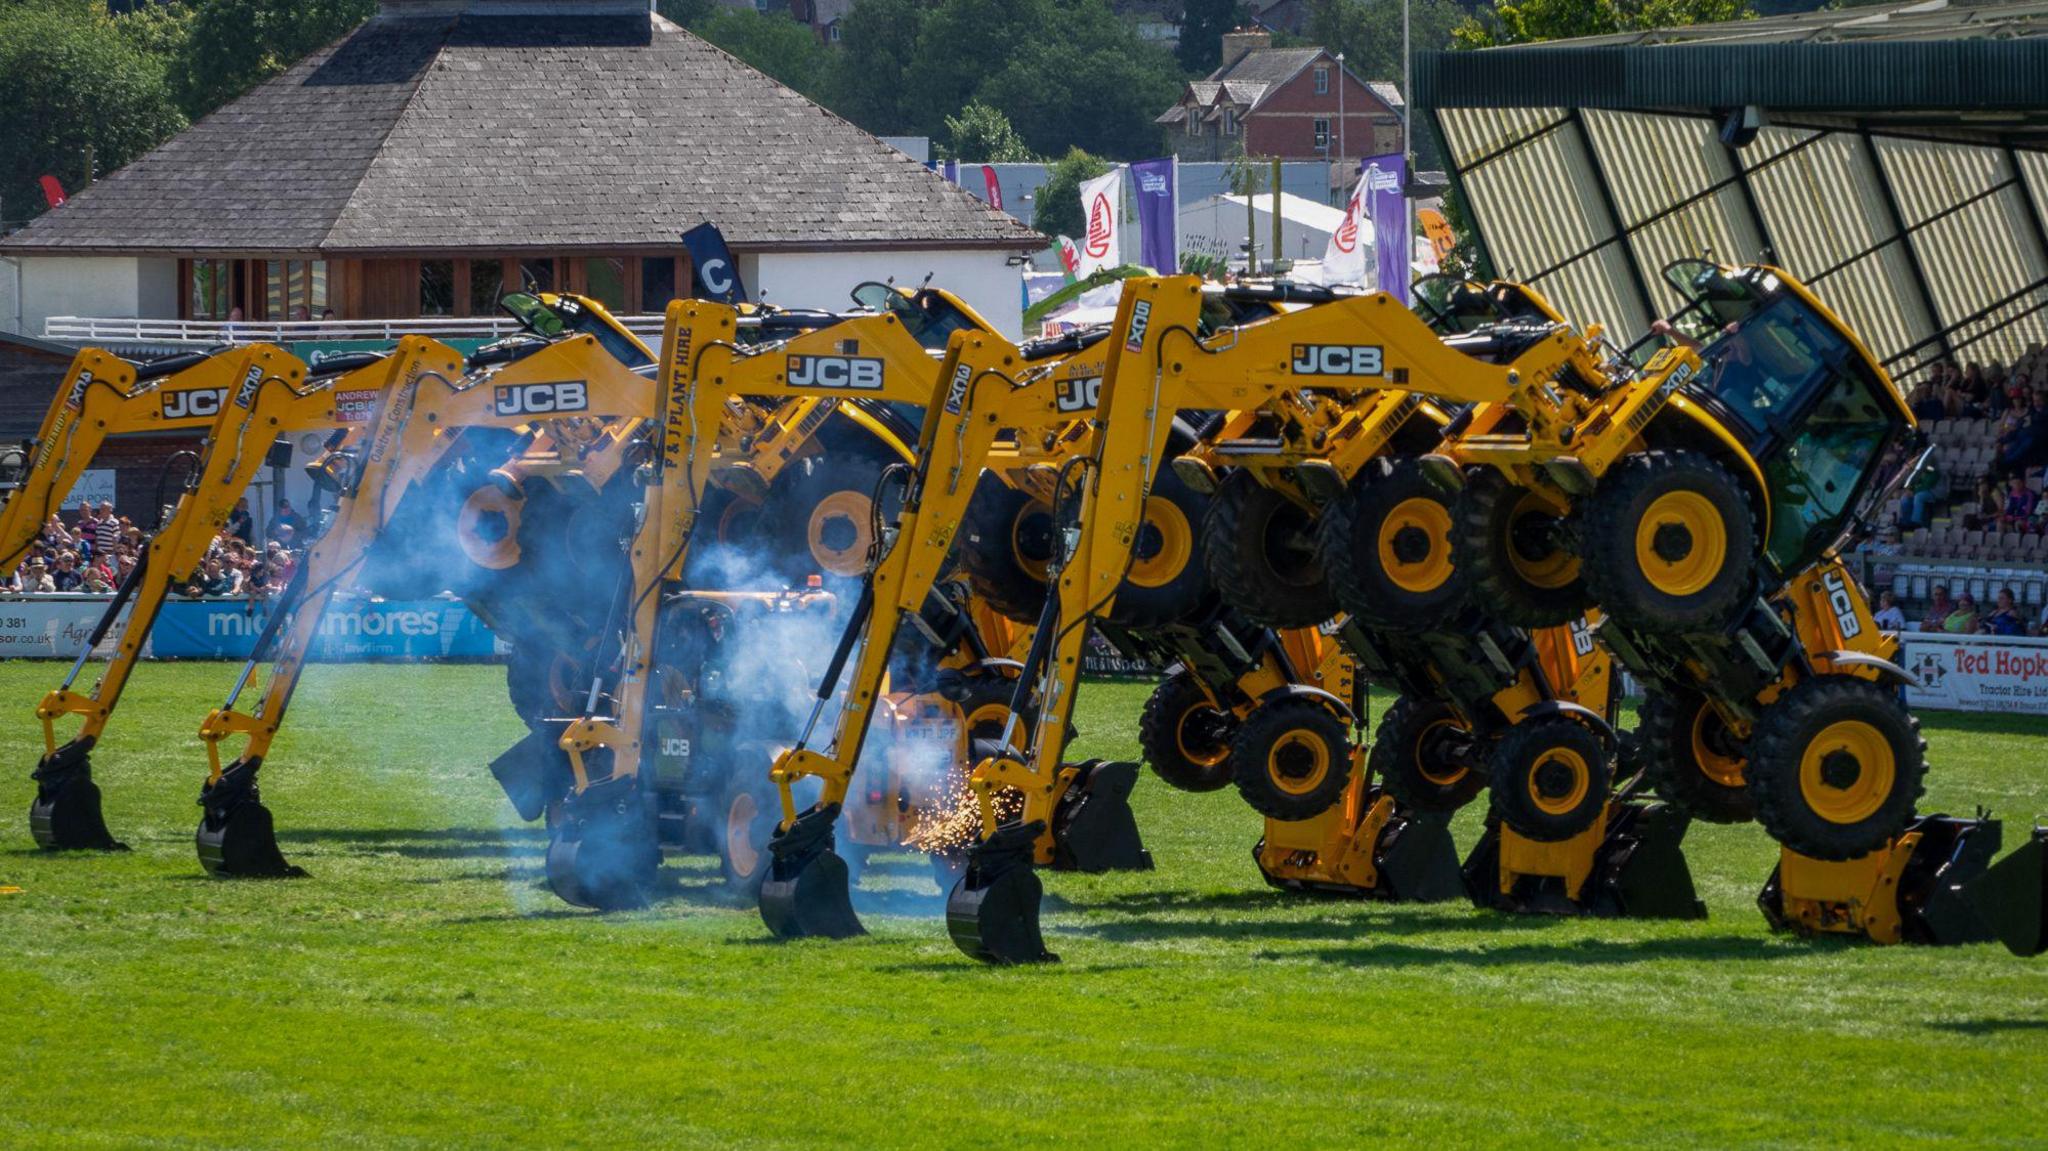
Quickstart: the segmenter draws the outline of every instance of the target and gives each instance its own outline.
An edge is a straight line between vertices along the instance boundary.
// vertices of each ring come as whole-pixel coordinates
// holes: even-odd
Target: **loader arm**
[[[279,600],[253,655],[224,705],[207,716],[199,730],[210,760],[209,790],[240,769],[253,774],[275,737],[328,603],[346,584],[404,497],[434,470],[466,427],[519,428],[547,419],[597,417],[645,419],[652,414],[653,382],[620,364],[589,334],[556,341],[524,358],[464,378],[460,353],[433,343],[386,392],[366,440],[366,453],[322,538],[311,548],[287,593]],[[235,705],[273,640],[277,651],[264,693],[253,713],[238,712]],[[248,737],[242,756],[224,766],[219,744],[237,734]]]
[[[859,315],[770,342],[738,343],[743,321],[737,309],[717,303],[684,299],[670,304],[659,381],[662,417],[661,452],[646,496],[642,524],[631,545],[632,588],[621,669],[612,694],[613,716],[586,714],[567,729],[561,739],[579,794],[598,781],[636,777],[640,770],[648,677],[656,659],[662,588],[681,579],[697,515],[715,469],[730,479],[737,472],[764,491],[779,470],[807,448],[833,409],[852,400],[928,404],[940,374],[937,363],[894,314]],[[773,411],[737,436],[732,418],[743,397],[780,400]],[[589,757],[600,750],[610,753],[607,771],[595,771]]]
[[[162,605],[176,582],[194,570],[263,464],[276,437],[303,431],[347,427],[349,421],[337,411],[336,393],[374,390],[381,394],[417,370],[440,348],[423,339],[409,336],[389,356],[345,374],[334,374],[301,388],[308,369],[294,359],[284,366],[273,362],[284,354],[268,348],[243,349],[220,358],[262,364],[265,374],[245,405],[239,398],[223,407],[215,423],[196,482],[180,499],[168,524],[154,537],[130,578],[108,604],[92,635],[99,638],[113,627],[125,605],[133,604],[112,661],[90,692],[71,690],[95,644],[87,643],[60,687],[46,695],[35,711],[43,726],[48,762],[59,756],[55,722],[64,715],[79,716],[84,722],[70,744],[81,754],[95,745],[112,713]]]
[[[12,571],[38,535],[48,517],[57,511],[108,436],[157,431],[195,431],[211,428],[233,394],[251,392],[279,366],[299,363],[272,345],[252,344],[215,356],[184,355],[139,366],[100,349],[84,349],[75,356],[37,434],[34,451],[19,490],[0,509],[0,573]]]

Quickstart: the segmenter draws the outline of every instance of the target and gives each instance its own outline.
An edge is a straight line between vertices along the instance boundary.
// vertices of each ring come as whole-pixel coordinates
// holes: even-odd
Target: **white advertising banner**
[[[107,468],[88,468],[81,472],[77,481],[62,503],[61,508],[66,511],[75,510],[87,504],[97,507],[101,503],[113,502],[115,498],[115,470]]]
[[[0,658],[75,659],[82,645],[103,613],[108,601],[105,597],[44,596],[0,601]],[[102,653],[108,652],[119,632],[112,629],[99,648]],[[124,624],[127,613],[125,607],[121,617]]]
[[[1121,262],[1120,243],[1123,208],[1123,169],[1119,167],[1104,175],[1081,185],[1080,194],[1086,231],[1080,245],[1078,275],[1084,278],[1099,270],[1118,266]]]
[[[1908,703],[1915,708],[2048,714],[2048,638],[1952,635],[1928,633],[1904,633],[1901,661],[1916,681],[1907,691]]]

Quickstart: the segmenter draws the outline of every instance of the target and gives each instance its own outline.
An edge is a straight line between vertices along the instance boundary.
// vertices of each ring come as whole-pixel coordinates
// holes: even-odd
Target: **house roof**
[[[1265,98],[1326,54],[1323,48],[1256,48],[1202,80],[1188,81],[1179,102],[1155,118],[1156,124],[1180,123],[1191,116],[1205,121],[1218,119],[1223,101],[1240,106],[1246,114],[1256,111]],[[1399,109],[1403,102],[1397,87],[1389,83],[1360,81],[1391,109]],[[1347,67],[1344,71],[1354,79],[1358,76]]]
[[[13,252],[367,255],[403,251],[593,250],[674,246],[681,232],[709,220],[741,250],[870,247],[1033,249],[1044,238],[885,144],[664,19],[645,16],[470,16],[379,16],[349,37],[294,66],[0,243]]]

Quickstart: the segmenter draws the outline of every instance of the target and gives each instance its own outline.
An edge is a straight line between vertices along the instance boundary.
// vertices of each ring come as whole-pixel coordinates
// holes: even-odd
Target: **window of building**
[[[1225,109],[1222,118],[1222,134],[1226,136],[1236,136],[1238,127],[1236,112],[1231,109]]]
[[[189,260],[188,303],[188,319],[224,321],[234,304],[232,260]]]
[[[520,263],[520,287],[525,291],[537,293],[550,293],[556,291],[556,261],[552,258],[526,259]]]
[[[627,304],[626,259],[613,257],[609,258],[591,258],[585,261],[585,294],[603,304],[605,308],[615,313],[624,313]]]
[[[479,317],[488,317],[497,313],[497,300],[504,290],[504,263],[497,260],[474,260],[469,262],[469,280],[468,293],[469,315]]]
[[[842,28],[840,23],[836,22],[829,26],[828,38],[831,42],[836,43],[840,42],[842,38]]]
[[[1198,109],[1190,108],[1184,122],[1187,136],[1198,137],[1202,134],[1202,126]]]
[[[1314,71],[1314,77],[1315,93],[1320,94],[1328,94],[1330,86],[1329,70],[1327,66],[1317,66]]]
[[[669,302],[678,297],[678,259],[668,256],[655,257],[642,257],[640,264],[640,312],[644,314],[659,314],[665,312]]]
[[[448,316],[454,314],[454,261],[446,259],[420,261],[418,283],[419,316],[424,317]]]
[[[272,261],[265,262],[264,318],[273,321],[291,321],[303,319],[317,319],[328,304],[327,280],[328,274],[326,261]]]
[[[1330,144],[1330,121],[1325,118],[1317,118],[1313,120],[1314,132],[1314,146],[1317,151],[1328,153]]]

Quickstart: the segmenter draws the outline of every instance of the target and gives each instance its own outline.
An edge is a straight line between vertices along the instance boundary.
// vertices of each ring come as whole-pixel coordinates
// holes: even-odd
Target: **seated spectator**
[[[275,514],[272,518],[266,533],[270,540],[279,540],[294,538],[303,534],[304,524],[289,500],[280,500]],[[289,528],[290,535],[280,535],[280,529]]]
[[[1944,584],[1934,584],[1932,590],[1932,596],[1926,613],[1921,621],[1920,630],[1931,632],[1943,631],[1946,618],[1955,610],[1955,602],[1951,600],[1948,586]]]
[[[1953,634],[1977,634],[1980,622],[1976,603],[1973,596],[1966,592],[1960,596],[1949,615],[1944,620],[1940,630]]]
[[[227,536],[247,542],[253,542],[254,538],[253,518],[247,497],[238,499],[227,520],[224,531]]]
[[[1931,523],[1935,502],[1947,491],[1947,484],[1934,458],[1930,456],[1924,465],[1907,484],[1907,491],[1901,508],[1900,523],[1907,528],[1928,527]]]
[[[1923,423],[1947,418],[1947,408],[1940,394],[1938,385],[1930,378],[1916,385],[1909,396],[1909,405],[1916,419]]]
[[[23,578],[23,592],[27,594],[48,594],[57,591],[54,582],[44,562],[40,559],[30,562]]]
[[[1994,609],[1980,622],[1980,631],[1985,634],[2008,636],[2024,635],[2026,630],[2025,622],[2017,609],[2013,591],[2009,588],[2002,588],[1996,593]]]
[[[1994,480],[1987,476],[1978,481],[1974,494],[1963,515],[1964,526],[1967,530],[1980,531],[1991,527],[2002,513],[2004,508],[2003,496]]]
[[[2026,530],[2035,512],[2039,497],[2037,493],[2028,487],[2023,477],[2015,474],[2009,482],[2004,504],[1999,520],[2000,528],[2005,531],[2018,532]]]
[[[77,590],[82,582],[82,574],[79,568],[78,558],[75,552],[67,550],[58,555],[55,569],[50,573],[56,592],[72,592]]]
[[[110,593],[114,590],[103,569],[95,566],[86,568],[82,576],[79,591],[84,594],[101,595]]]
[[[1906,630],[1906,620],[1903,612],[1898,605],[1894,593],[1888,589],[1880,593],[1875,619],[1878,626],[1885,631],[1896,632]]]

